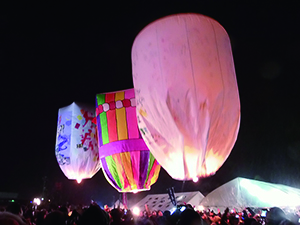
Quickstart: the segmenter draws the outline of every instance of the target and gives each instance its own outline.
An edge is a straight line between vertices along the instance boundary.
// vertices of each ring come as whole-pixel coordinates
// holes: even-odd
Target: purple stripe
[[[150,151],[141,151],[140,154],[140,175],[138,184],[140,189],[142,189],[144,188],[144,184],[147,177],[147,173],[148,169],[149,159]]]
[[[100,115],[98,115],[97,118],[97,129],[96,127],[98,134],[97,132],[98,136],[98,145],[100,151],[100,147],[104,145],[103,144],[102,135],[101,136],[102,132],[100,120]]]
[[[99,148],[100,159],[111,155],[120,153],[124,152],[141,151],[149,151],[149,150],[143,139],[130,139],[126,140],[123,140],[112,142],[109,143],[104,145]]]
[[[105,158],[102,158],[101,160],[103,173],[105,173],[111,182],[118,191],[121,191],[121,189],[116,183],[114,180],[114,179],[108,168],[107,162],[106,162]]]

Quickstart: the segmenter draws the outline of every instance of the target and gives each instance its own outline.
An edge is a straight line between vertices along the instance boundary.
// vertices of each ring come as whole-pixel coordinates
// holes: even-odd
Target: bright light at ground
[[[204,209],[204,208],[201,204],[199,207],[198,205],[198,210],[201,211],[205,210]]]
[[[33,203],[38,204],[36,205],[40,205],[41,204],[41,200],[38,198],[34,198]]]
[[[139,192],[137,190],[133,190],[134,195],[135,194]]]
[[[187,208],[184,206],[182,206],[180,209],[181,213],[182,212]]]
[[[175,207],[173,207],[170,211],[171,215],[175,212],[177,208]]]
[[[77,181],[78,184],[81,183],[82,179],[80,178],[78,178]]]
[[[199,178],[198,180],[198,177],[194,177],[193,180],[193,182],[196,182],[194,183],[198,182]]]
[[[138,216],[140,213],[140,209],[138,207],[134,207],[133,210],[133,214]]]

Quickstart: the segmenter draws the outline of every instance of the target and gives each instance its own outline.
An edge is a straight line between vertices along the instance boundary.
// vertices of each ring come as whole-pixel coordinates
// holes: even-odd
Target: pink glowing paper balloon
[[[160,19],[150,24],[139,33],[134,42],[132,49],[132,58],[133,78],[136,95],[138,124],[144,139],[150,150],[159,163],[175,180],[191,180],[197,177],[204,177],[214,174],[222,165],[230,154],[237,137],[240,121],[240,103],[230,42],[228,35],[222,26],[214,20],[205,16],[197,14],[179,14]]]

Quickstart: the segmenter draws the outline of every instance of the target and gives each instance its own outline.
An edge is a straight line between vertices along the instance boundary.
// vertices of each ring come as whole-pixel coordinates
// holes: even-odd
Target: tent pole
[[[182,193],[184,190],[184,188],[185,180],[183,180],[181,191]]]
[[[123,197],[123,203],[124,209],[127,209],[127,197],[126,192],[124,192],[122,193]]]

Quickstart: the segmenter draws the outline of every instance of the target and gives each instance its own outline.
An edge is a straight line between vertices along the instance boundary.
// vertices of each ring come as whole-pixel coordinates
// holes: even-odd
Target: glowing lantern
[[[99,146],[99,153],[103,172],[106,178],[111,185],[120,192],[136,192],[145,190],[149,190],[151,185],[156,182],[160,170],[160,166],[150,152],[139,132],[137,124],[134,89],[129,89],[127,90],[102,94],[98,94],[96,97],[97,104],[96,109]]]
[[[137,102],[137,109],[138,125],[145,141],[151,152],[161,165],[174,179],[183,180],[190,180],[214,174],[221,166],[229,155],[237,137],[240,121],[240,107],[238,91],[229,37],[224,29],[219,23],[208,17],[196,14],[179,14],[160,19],[150,24],[139,33],[134,42],[132,49],[132,57],[133,79]]]
[[[69,179],[76,179],[79,184],[82,179],[90,178],[97,173],[101,166],[99,158],[96,130],[96,125],[92,123],[92,119],[95,117],[94,108],[79,105],[73,102],[71,105],[59,109],[58,118],[57,136],[56,143],[55,152],[58,163],[65,176]]]

